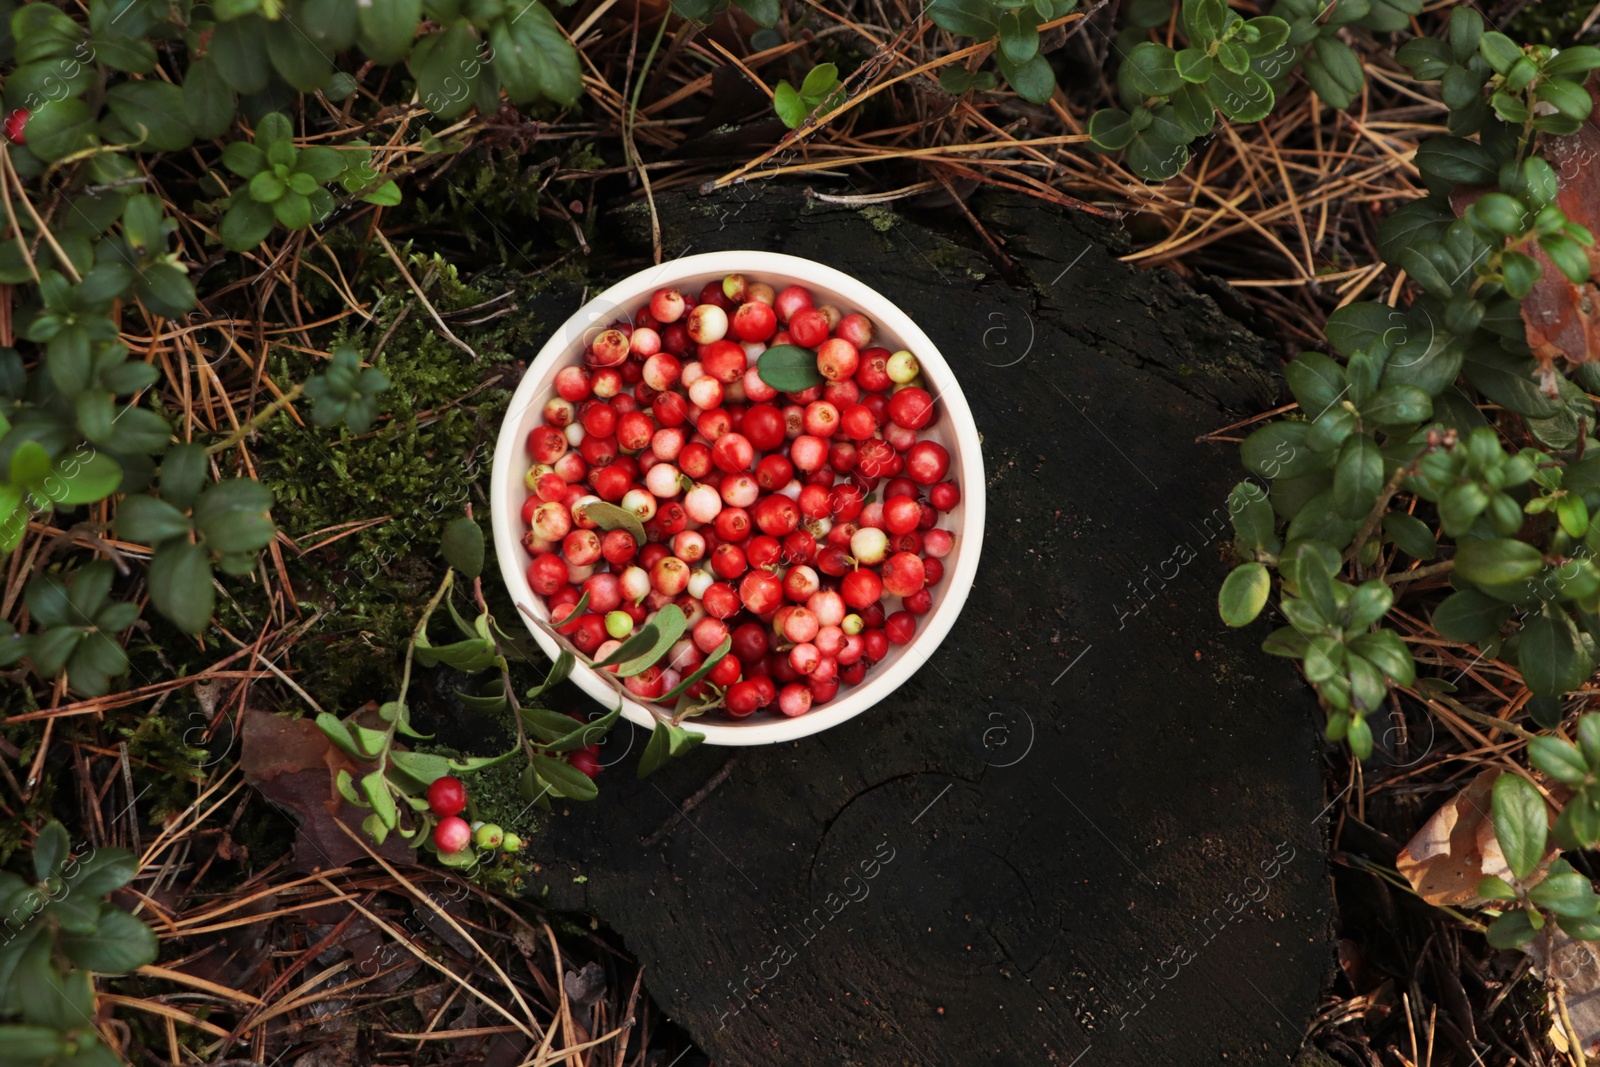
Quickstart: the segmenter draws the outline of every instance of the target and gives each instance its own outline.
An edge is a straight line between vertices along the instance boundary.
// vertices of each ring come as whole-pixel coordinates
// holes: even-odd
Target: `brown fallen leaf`
[[[342,822],[364,837],[359,825],[368,813],[345,800],[334,785],[335,773],[342,768],[358,778],[372,770],[372,765],[356,761],[334,746],[313,722],[248,708],[242,715],[241,767],[246,779],[268,800],[294,814],[298,823],[294,866],[303,869],[328,869],[344,866],[367,856],[336,824]],[[403,838],[393,834],[376,851],[392,862],[410,862],[414,856]]]
[[[1509,875],[1509,869],[1494,833],[1491,813],[1493,784],[1502,772],[1493,768],[1480,773],[1460,792],[1436,811],[1400,852],[1395,865],[1422,899],[1433,905],[1472,906],[1486,902],[1476,893],[1476,885],[1485,877]],[[1542,878],[1542,870],[1559,851],[1552,845],[1547,851],[1533,880]]]

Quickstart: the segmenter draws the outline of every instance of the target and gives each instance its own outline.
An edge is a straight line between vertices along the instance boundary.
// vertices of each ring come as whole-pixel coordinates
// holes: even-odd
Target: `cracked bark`
[[[814,257],[857,275],[916,317],[956,369],[983,436],[990,509],[979,579],[961,619],[933,660],[890,700],[842,727],[794,744],[744,751],[733,774],[682,820],[672,813],[727,757],[701,748],[642,784],[631,777],[636,753],[602,776],[602,802],[568,806],[535,841],[552,905],[595,912],[644,960],[649,990],[720,1064],[1070,1064],[1092,1046],[1085,1064],[1272,1063],[1293,1054],[1332,962],[1313,702],[1289,666],[1258,651],[1263,632],[1228,633],[1215,616],[1228,488],[1241,477],[1234,446],[1193,444],[1196,435],[1279,402],[1278,357],[1236,320],[1167,272],[1138,272],[1119,264],[1116,230],[1018,201],[977,199],[972,205],[1018,263],[1011,283],[968,246],[959,219],[920,221],[806,202],[795,189],[750,187],[736,196],[659,200],[666,253],[747,247]],[[650,244],[642,207],[614,210],[601,226],[610,282],[643,264]],[[530,301],[546,323],[565,317],[578,296],[553,287]],[[798,931],[802,916],[845,902],[812,940]],[[608,756],[645,738],[621,727]],[[637,842],[673,817],[657,848]],[[1201,924],[1219,908],[1231,918],[1217,931]],[[753,974],[759,996],[732,999]]]

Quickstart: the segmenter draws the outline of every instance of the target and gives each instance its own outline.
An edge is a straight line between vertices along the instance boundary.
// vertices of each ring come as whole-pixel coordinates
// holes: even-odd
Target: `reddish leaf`
[[[1559,357],[1575,363],[1600,361],[1600,290],[1592,280],[1580,287],[1571,283],[1536,245],[1528,248],[1543,270],[1542,276],[1522,305],[1528,343],[1536,357],[1547,364]],[[1600,109],[1594,110],[1577,133],[1564,137],[1545,137],[1541,152],[1558,174],[1557,202],[1569,219],[1600,235]],[[1592,273],[1600,277],[1600,243],[1587,249]],[[1587,87],[1591,96],[1600,101],[1600,80],[1592,74]]]

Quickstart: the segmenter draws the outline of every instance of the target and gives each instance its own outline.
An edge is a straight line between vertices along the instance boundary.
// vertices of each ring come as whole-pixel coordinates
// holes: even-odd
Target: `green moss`
[[[875,205],[860,207],[859,212],[872,228],[880,234],[887,233],[895,227],[899,221],[899,216],[891,210]]]
[[[285,551],[286,567],[302,612],[325,614],[302,641],[301,682],[329,707],[342,700],[360,702],[393,689],[401,652],[415,624],[416,613],[443,574],[436,550],[442,527],[472,503],[481,522],[487,519],[486,483],[496,434],[510,393],[499,385],[505,362],[533,326],[515,314],[477,328],[455,330],[479,354],[477,360],[441,336],[430,316],[386,259],[364,281],[378,308],[377,319],[350,340],[366,349],[388,335],[374,363],[388,374],[393,385],[383,399],[391,417],[361,437],[277,420],[265,427],[254,446],[260,477],[275,492],[275,519],[285,534],[306,549],[335,534],[341,524],[380,520],[323,548],[300,555]],[[434,277],[427,296],[442,315],[483,303],[501,290],[469,285],[440,257],[412,255],[408,264],[414,278]],[[316,358],[279,348],[271,370],[278,381],[301,381],[318,369]]]

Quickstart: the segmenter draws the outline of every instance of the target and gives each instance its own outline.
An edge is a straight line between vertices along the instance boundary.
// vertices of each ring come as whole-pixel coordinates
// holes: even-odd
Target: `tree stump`
[[[632,771],[646,734],[624,723],[610,741],[601,803],[563,806],[534,843],[550,906],[591,912],[620,933],[645,964],[648,989],[718,1064],[1086,1064],[1281,1063],[1297,1049],[1332,961],[1314,701],[1289,664],[1259,651],[1264,628],[1232,633],[1218,619],[1215,593],[1226,570],[1227,490],[1242,477],[1234,444],[1195,444],[1196,436],[1278,403],[1277,360],[1264,342],[1168,272],[1139,272],[1116,261],[1119,233],[1095,220],[1009,199],[972,205],[1017,264],[1010,281],[961,241],[978,242],[952,213],[950,237],[897,213],[817,203],[795,189],[753,187],[725,195],[658,200],[664,255],[750,247],[812,257],[857,276],[895,301],[924,327],[956,371],[984,439],[989,518],[977,584],[954,630],[923,669],[890,699],[841,727],[793,744],[738,750],[703,747],[642,782]],[[602,227],[618,259],[611,281],[649,260],[651,223],[643,205],[629,205]],[[554,322],[577,306],[570,293],[544,297]]]

